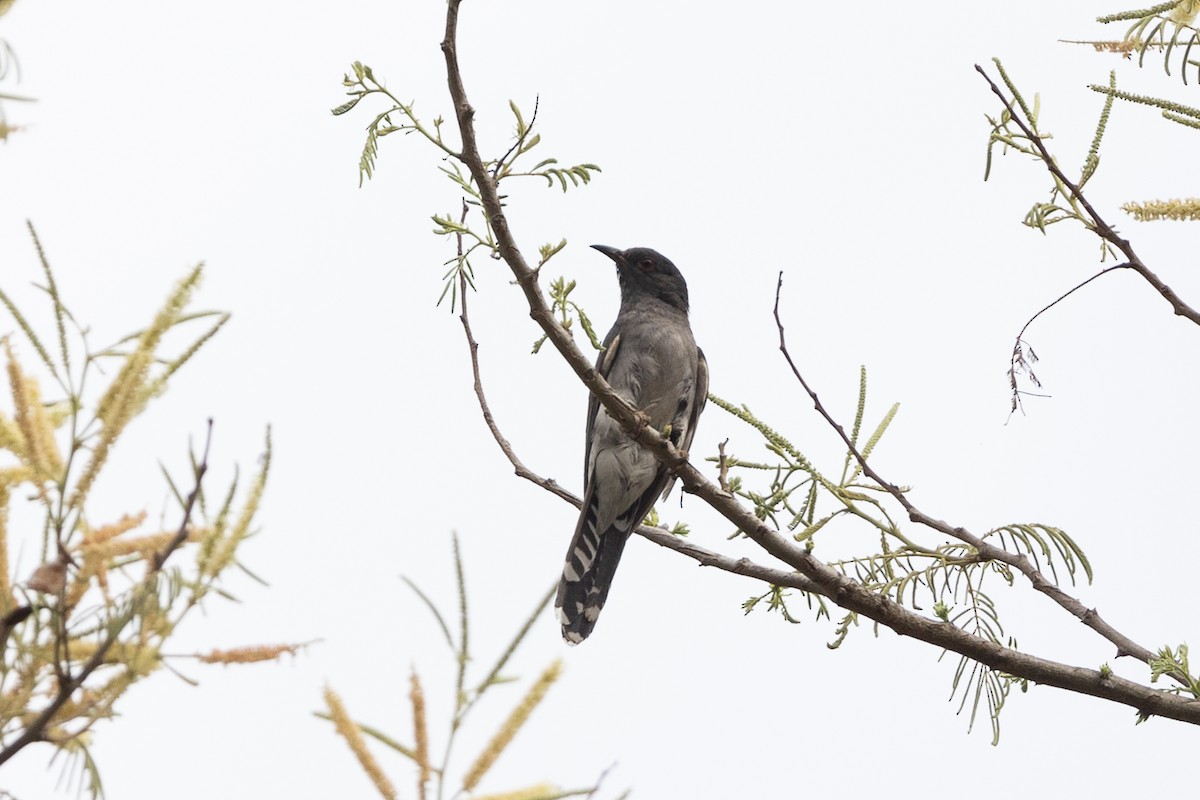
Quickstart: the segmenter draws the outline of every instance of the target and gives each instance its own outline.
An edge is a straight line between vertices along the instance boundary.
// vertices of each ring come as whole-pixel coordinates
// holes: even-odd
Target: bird
[[[670,439],[681,451],[689,450],[708,394],[708,366],[704,355],[695,342],[688,319],[689,305],[687,285],[681,273],[668,258],[649,248],[637,247],[625,250],[603,245],[591,246],[615,262],[621,293],[620,310],[596,360],[596,369],[619,395],[647,417],[649,426]],[[647,516],[660,494],[665,500],[675,476],[649,451],[629,437],[592,394],[589,398],[585,436],[584,493],[580,515],[566,557],[554,604],[565,642],[578,645],[592,633],[628,538]]]

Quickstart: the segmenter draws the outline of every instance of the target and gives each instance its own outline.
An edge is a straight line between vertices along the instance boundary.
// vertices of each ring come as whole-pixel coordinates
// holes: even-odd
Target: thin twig
[[[726,447],[730,439],[727,438],[718,444],[718,448],[719,456],[718,455],[719,473],[718,482],[722,489],[727,492],[729,491],[728,476],[729,463],[726,452]]]
[[[1122,263],[1102,270],[1078,284],[1041,309],[1025,322],[1015,339],[1010,364],[1009,379],[1013,394],[1013,412],[1020,404],[1020,395],[1029,393],[1019,392],[1017,388],[1017,380],[1018,360],[1022,350],[1021,346],[1026,332],[1030,325],[1044,313],[1057,305],[1071,295],[1105,274],[1120,269],[1131,268],[1130,263]],[[1040,385],[1036,378],[1032,378],[1032,370],[1026,369],[1035,385]]]
[[[533,113],[528,124],[520,135],[509,149],[496,163],[492,172],[493,181],[498,181],[500,178],[500,173],[508,158],[523,145],[532,131],[535,124],[539,110],[540,102],[540,96],[535,96],[535,103]]]
[[[1037,313],[1025,321],[1013,342],[1013,355],[1009,357],[1008,370],[1008,384],[1013,390],[1013,411],[1020,407],[1021,401],[1020,397],[1029,393],[1020,391],[1016,385],[1016,371],[1023,368],[1030,377],[1034,385],[1041,386],[1030,367],[1026,366],[1022,367],[1020,362],[1025,358],[1022,354],[1021,343],[1025,341],[1025,333],[1036,319],[1099,277],[1115,270],[1129,269],[1129,264],[1118,264],[1114,266],[1109,266],[1064,292],[1053,302],[1048,303]]]
[[[599,791],[604,781],[608,775],[617,765],[614,763],[604,769],[600,774],[592,787],[586,796],[585,800],[593,800],[593,799]]]
[[[579,499],[559,485],[555,480],[542,477],[528,468],[517,455],[508,439],[503,435],[496,423],[485,394],[481,379],[478,352],[479,346],[473,335],[469,319],[465,277],[460,275],[460,284],[462,301],[460,319],[469,349],[474,381],[474,391],[488,429],[507,459],[513,465],[516,476],[530,481],[536,484],[578,507],[582,504]]]
[[[181,546],[188,536],[188,522],[201,491],[202,480],[208,469],[207,463],[211,445],[213,421],[210,417],[207,421],[205,444],[201,460],[194,470],[194,488],[187,498],[184,510],[184,521],[175,535],[162,551],[156,554],[152,562],[151,573],[158,572],[172,553]]]
[[[436,609],[426,601],[443,627],[455,653],[457,665],[454,712],[442,757],[437,787],[437,799],[442,800],[446,785],[446,777],[455,742],[462,720],[466,699],[463,692],[468,658],[468,628],[466,590],[458,539],[455,533],[453,540],[457,585],[460,604],[460,643],[455,647],[449,632]],[[464,316],[466,312],[468,299],[466,272],[462,268],[464,253],[463,234],[461,230],[456,236],[459,271],[459,294]],[[469,207],[464,197],[461,204],[460,228],[467,218]]]

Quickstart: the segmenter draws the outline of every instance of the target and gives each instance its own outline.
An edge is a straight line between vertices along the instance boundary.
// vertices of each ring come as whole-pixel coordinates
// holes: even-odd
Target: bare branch
[[[460,276],[461,313],[460,317],[470,354],[474,380],[474,390],[486,424],[493,437],[514,468],[516,475],[532,482],[568,501],[577,507],[581,506],[581,501],[571,493],[564,489],[553,479],[544,478],[527,468],[516,454],[511,444],[498,428],[486,397],[481,380],[478,352],[479,345],[474,338],[469,319],[465,274]]]

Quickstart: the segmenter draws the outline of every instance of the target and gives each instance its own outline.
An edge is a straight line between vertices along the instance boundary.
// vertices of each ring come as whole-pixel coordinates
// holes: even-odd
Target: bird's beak
[[[592,245],[591,247],[606,255],[620,266],[625,264],[624,251],[616,248],[604,245]]]

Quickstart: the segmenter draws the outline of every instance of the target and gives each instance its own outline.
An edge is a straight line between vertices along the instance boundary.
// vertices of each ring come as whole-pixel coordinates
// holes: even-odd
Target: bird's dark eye
[[[639,262],[639,265],[642,270],[648,272],[653,271],[655,265],[652,259],[647,258]]]

